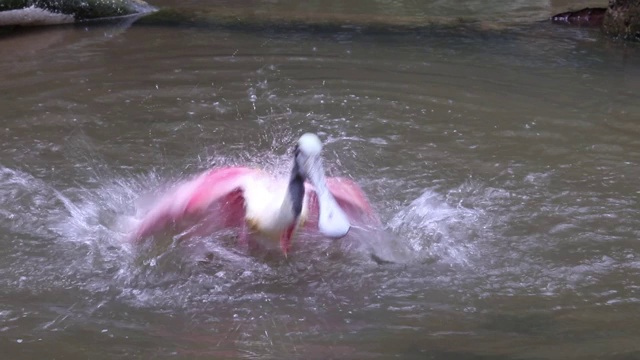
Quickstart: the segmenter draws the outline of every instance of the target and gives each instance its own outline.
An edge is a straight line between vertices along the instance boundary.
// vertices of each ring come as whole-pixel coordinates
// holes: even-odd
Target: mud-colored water
[[[378,34],[295,32],[249,32],[201,28],[81,26],[31,31],[0,39],[0,137],[0,342],[6,358],[275,358],[541,359],[634,358],[639,356],[640,257],[638,208],[640,165],[640,47],[602,38],[598,31],[522,21],[500,29],[437,27],[431,32]],[[288,259],[244,253],[226,233],[141,250],[124,242],[137,205],[157,189],[219,164],[259,165],[285,175],[290,165],[290,148],[301,132],[316,131],[326,143],[325,160],[330,174],[350,177],[360,183],[385,224],[385,232],[373,237],[355,233],[338,242],[308,236],[298,240],[294,254]],[[483,22],[496,12],[545,14],[546,5],[490,5]],[[378,265],[368,256],[371,246],[384,255],[405,249],[397,264]],[[458,13],[438,9],[448,3],[435,1],[413,8],[447,17]],[[478,7],[486,2],[466,1],[461,9]],[[203,1],[190,1],[182,6],[206,6]],[[380,10],[399,2],[376,2]]]

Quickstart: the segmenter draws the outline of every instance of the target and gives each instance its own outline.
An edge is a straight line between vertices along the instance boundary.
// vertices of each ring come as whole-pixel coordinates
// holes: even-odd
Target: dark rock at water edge
[[[551,18],[552,22],[557,23],[573,25],[585,26],[594,27],[598,27],[602,25],[607,8],[586,8],[576,11],[571,11],[562,13],[555,15]]]
[[[153,12],[155,8],[141,0],[0,0],[0,26],[13,25],[33,25],[50,24],[116,17]]]
[[[608,8],[587,8],[576,11],[571,11],[558,14],[551,17],[551,21],[554,23],[583,26],[600,27],[605,34],[622,39],[640,41],[640,0],[609,0]]]
[[[609,0],[609,5],[603,21],[603,30],[606,34],[628,40],[633,40],[640,41],[640,0]]]

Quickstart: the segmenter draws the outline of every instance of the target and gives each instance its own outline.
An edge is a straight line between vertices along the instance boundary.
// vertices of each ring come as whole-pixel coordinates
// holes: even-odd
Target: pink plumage
[[[156,234],[170,230],[181,231],[194,225],[198,227],[198,234],[211,233],[227,228],[237,228],[241,238],[258,232],[280,241],[280,245],[286,256],[291,246],[291,239],[297,230],[323,233],[331,237],[340,237],[345,235],[352,224],[365,225],[380,225],[379,220],[362,190],[354,181],[344,178],[325,178],[318,152],[301,150],[296,147],[296,160],[290,179],[278,179],[261,170],[244,167],[227,167],[209,170],[191,180],[179,184],[163,196],[144,216],[130,238],[136,242]],[[321,210],[331,212],[321,219]]]

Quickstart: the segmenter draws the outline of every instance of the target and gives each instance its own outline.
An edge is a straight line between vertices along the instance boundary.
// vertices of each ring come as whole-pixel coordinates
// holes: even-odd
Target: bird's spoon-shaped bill
[[[345,236],[350,229],[351,225],[346,214],[338,204],[334,197],[329,190],[326,181],[320,159],[314,159],[313,163],[310,167],[308,174],[310,182],[314,185],[317,196],[319,208],[319,214],[318,227],[320,232],[324,235],[331,238],[340,238]]]

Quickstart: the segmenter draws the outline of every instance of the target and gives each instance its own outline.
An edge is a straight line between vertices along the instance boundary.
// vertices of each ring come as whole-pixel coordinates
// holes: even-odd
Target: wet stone
[[[0,26],[14,26],[18,25],[28,26],[70,23],[78,21],[125,16],[152,12],[156,9],[142,0],[69,0],[65,1],[49,0],[13,0],[0,3]]]

